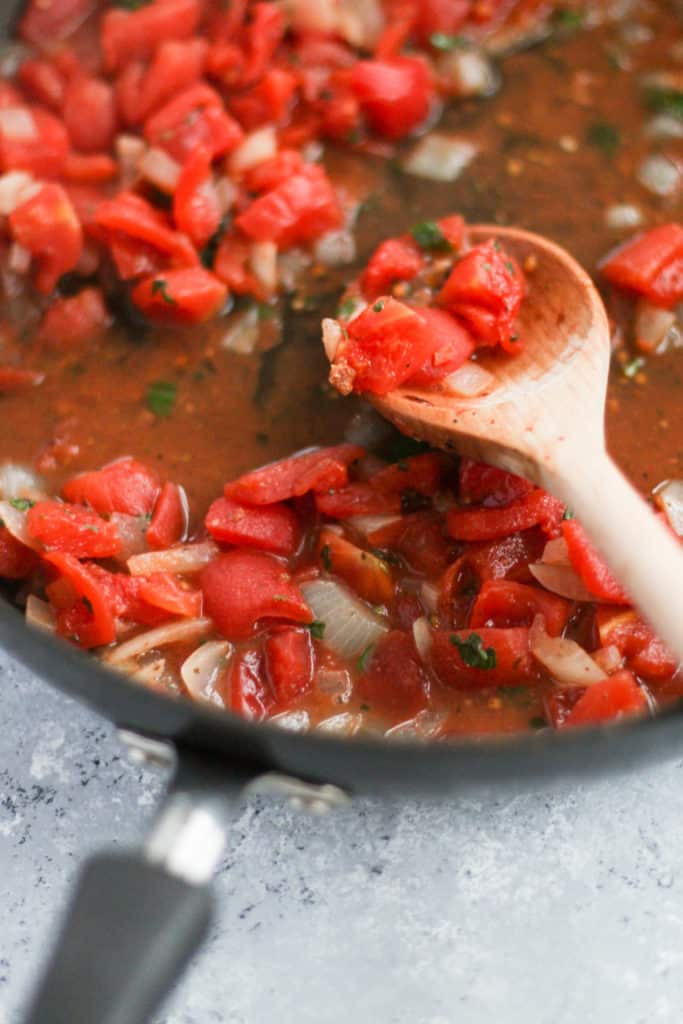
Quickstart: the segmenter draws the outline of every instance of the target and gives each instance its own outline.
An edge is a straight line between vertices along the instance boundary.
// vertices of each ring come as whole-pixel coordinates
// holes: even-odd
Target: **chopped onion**
[[[544,549],[541,560],[545,565],[557,565],[570,566],[568,547],[566,541],[563,537],[558,537],[547,542]]]
[[[633,204],[616,204],[607,208],[605,212],[605,223],[610,229],[621,230],[635,229],[643,223],[643,215],[641,210]]]
[[[429,622],[426,617],[420,617],[414,621],[412,629],[415,646],[420,657],[423,662],[427,662],[429,658],[432,646],[432,634]]]
[[[255,276],[262,285],[267,295],[271,295],[276,291],[278,283],[277,246],[274,241],[252,243],[250,254],[250,265]]]
[[[120,181],[121,186],[125,188],[134,183],[139,178],[138,166],[144,155],[147,147],[143,139],[131,134],[122,133],[117,136],[115,142],[115,149],[116,159],[119,167]]]
[[[392,728],[385,732],[385,737],[389,738],[420,739],[427,739],[436,737],[441,731],[447,719],[447,713],[425,709],[412,718]]]
[[[495,377],[481,366],[468,360],[454,372],[446,376],[441,382],[441,388],[447,393],[465,397],[476,397],[491,390],[495,384]]]
[[[310,718],[308,713],[303,709],[298,711],[284,712],[271,717],[269,723],[291,732],[307,732],[310,726]]]
[[[529,570],[534,577],[545,589],[571,600],[583,602],[589,601],[594,602],[600,600],[589,592],[578,575],[570,565],[554,564],[547,564],[543,562],[529,564]]]
[[[232,175],[239,176],[249,169],[276,155],[277,151],[277,136],[274,126],[267,125],[248,134],[232,153],[229,159],[229,168]]]
[[[26,623],[50,633],[54,633],[56,629],[56,613],[50,604],[44,601],[33,594],[29,594],[26,603],[25,613]]]
[[[665,513],[672,528],[677,535],[683,537],[683,480],[666,480],[656,487],[653,492],[654,499],[659,508]]]
[[[339,714],[331,716],[319,722],[316,726],[316,731],[348,737],[353,735],[358,732],[362,724],[363,716],[359,713],[355,714],[351,712],[344,712]]]
[[[378,40],[384,26],[384,15],[379,0],[338,0],[337,5],[336,29],[339,35],[353,47],[365,50],[372,50]]]
[[[388,629],[386,622],[346,588],[335,581],[318,579],[301,585],[301,590],[316,619],[325,623],[324,643],[342,657],[351,658],[357,657],[378,640]]]
[[[681,342],[681,331],[678,325],[675,311],[669,310],[653,304],[642,298],[637,301],[634,330],[637,344],[644,352],[654,352],[660,354],[672,347],[677,347]]]
[[[38,138],[38,134],[34,118],[30,110],[25,107],[5,107],[0,110],[0,133],[9,140],[15,141],[34,141]]]
[[[31,264],[32,256],[29,250],[28,250],[17,242],[13,242],[9,249],[7,264],[10,271],[19,275],[25,275],[29,271]]]
[[[351,526],[366,537],[371,534],[401,520],[401,516],[375,515],[356,515],[346,520],[347,524]]]
[[[337,5],[336,0],[285,0],[285,5],[293,26],[297,31],[319,33],[326,35],[335,33],[337,26]]]
[[[442,133],[432,132],[421,139],[403,161],[403,168],[407,173],[420,177],[440,181],[455,181],[477,153],[477,147],[471,141],[458,136]]]
[[[500,75],[489,57],[481,51],[476,49],[460,50],[455,49],[443,56],[438,62],[437,69],[440,77],[450,95],[458,97],[479,96],[489,96],[496,92],[500,85]]]
[[[311,255],[306,251],[300,248],[293,248],[279,255],[278,260],[278,274],[281,285],[287,291],[294,291],[311,263]]]
[[[420,596],[423,604],[430,613],[434,613],[437,611],[439,602],[439,587],[432,583],[426,582],[421,584],[420,592]]]
[[[237,185],[227,176],[220,176],[215,183],[215,192],[222,215],[231,210],[237,199],[239,192]]]
[[[342,328],[336,320],[329,318],[324,318],[322,322],[322,339],[326,355],[330,363],[334,361],[339,344],[342,338]]]
[[[41,186],[36,184],[32,176],[28,172],[16,170],[0,175],[0,215],[7,216],[19,205],[28,199]]]
[[[130,574],[134,576],[150,574],[156,572],[166,572],[184,574],[192,574],[200,571],[220,553],[220,548],[210,540],[191,544],[181,545],[161,551],[146,552],[129,558],[127,564]]]
[[[12,536],[21,543],[34,549],[38,549],[39,545],[28,534],[26,522],[26,512],[14,507],[9,501],[0,500],[0,520]]]
[[[36,500],[44,496],[45,492],[41,478],[31,470],[19,464],[6,462],[0,465],[0,498],[9,501],[22,498]]]
[[[147,521],[144,516],[134,516],[115,512],[110,515],[110,520],[116,527],[121,539],[121,549],[114,558],[121,563],[127,563],[130,558],[147,551],[146,537]]]
[[[672,196],[678,191],[681,185],[681,168],[675,160],[662,154],[653,154],[644,159],[639,166],[636,173],[638,181],[651,192],[662,197]]]
[[[592,658],[601,669],[608,674],[612,674],[622,668],[623,664],[623,657],[618,648],[614,645],[610,645],[599,649],[591,655]]]
[[[537,615],[534,619],[529,633],[530,649],[533,656],[551,675],[556,681],[566,686],[589,686],[606,678],[606,674],[580,645],[574,641],[564,637],[550,637],[546,631],[543,616]]]
[[[328,669],[323,667],[317,672],[315,681],[317,690],[325,696],[333,698],[340,703],[346,703],[350,697],[352,690],[352,681],[348,671],[341,669],[340,670]]]
[[[182,167],[163,149],[156,147],[150,147],[142,156],[138,164],[138,169],[140,176],[166,194],[172,195],[176,190]]]
[[[228,641],[209,641],[200,646],[181,664],[180,673],[183,681],[190,695],[196,699],[213,701],[222,705],[222,700],[214,692],[214,687],[217,680],[222,674],[232,654],[233,648]]]
[[[327,232],[317,241],[313,250],[314,259],[328,267],[339,267],[352,263],[356,255],[355,236],[347,227]]]
[[[229,326],[224,335],[221,343],[223,348],[239,354],[246,355],[252,354],[258,342],[260,333],[258,308],[254,305],[242,313],[235,314],[228,319]]]
[[[190,642],[198,639],[214,628],[211,620],[207,618],[188,619],[176,620],[144,632],[106,652],[104,658],[109,664],[117,664],[130,659],[137,659],[142,655],[161,647],[176,643]]]
[[[671,114],[661,113],[656,115],[647,121],[644,128],[644,133],[648,138],[656,140],[667,140],[683,138],[683,125],[677,117]]]

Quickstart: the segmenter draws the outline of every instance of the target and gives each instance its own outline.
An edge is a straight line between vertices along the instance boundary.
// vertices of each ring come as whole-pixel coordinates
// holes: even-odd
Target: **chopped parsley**
[[[381,312],[384,308],[384,301],[379,299],[373,306],[373,312],[377,313]]]
[[[497,663],[496,654],[494,647],[484,648],[481,637],[476,633],[472,633],[464,640],[453,634],[449,637],[450,641],[458,650],[463,662],[469,667],[484,670],[490,670],[495,668]]]
[[[158,380],[150,384],[147,390],[146,397],[147,406],[154,415],[160,418],[165,418],[169,416],[173,410],[177,396],[177,389],[174,383],[162,380]]]
[[[352,316],[356,309],[357,305],[355,298],[348,298],[341,303],[338,308],[337,313],[338,318],[347,319]]]
[[[644,99],[647,107],[654,112],[666,114],[683,120],[683,91],[675,89],[651,87],[645,91]]]
[[[562,517],[563,521],[568,521],[574,519],[574,513],[570,509],[566,508],[564,512]]]
[[[439,225],[436,221],[431,220],[427,220],[414,225],[410,232],[413,238],[422,249],[430,251],[440,250],[441,251],[447,251],[452,248]]]
[[[326,625],[324,621],[314,620],[307,627],[312,637],[319,640],[323,640]]]
[[[433,48],[446,52],[456,49],[466,49],[470,45],[469,40],[465,36],[437,31],[432,33],[429,38],[429,42]]]
[[[274,318],[276,314],[276,309],[270,304],[262,302],[257,302],[256,304],[258,320],[262,322],[270,320]]]
[[[375,644],[371,643],[364,649],[359,658],[357,663],[358,671],[362,673],[366,671],[372,656]]]
[[[17,498],[9,500],[9,504],[15,509],[23,512],[28,510],[34,506],[35,502],[26,498]]]
[[[321,561],[326,571],[330,572],[332,567],[332,563],[330,549],[329,545],[325,544],[322,548],[320,552]]]
[[[586,134],[586,139],[589,144],[595,148],[600,150],[609,160],[615,156],[621,145],[621,135],[619,129],[614,125],[609,122],[603,121],[594,122],[588,126]]]
[[[645,360],[642,356],[637,356],[622,367],[622,374],[628,379],[633,379],[644,367],[646,365]]]
[[[553,12],[551,19],[554,28],[560,31],[567,32],[578,31],[584,24],[585,15],[584,11],[575,9],[561,8]]]
[[[169,294],[166,279],[158,278],[151,283],[151,292],[153,296],[159,294],[165,303],[172,305],[176,305],[177,303],[175,299]]]

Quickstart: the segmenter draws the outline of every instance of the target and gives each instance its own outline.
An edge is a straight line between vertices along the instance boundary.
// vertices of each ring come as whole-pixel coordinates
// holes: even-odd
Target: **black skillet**
[[[51,961],[25,1020],[31,1024],[140,1024],[149,1018],[207,932],[211,915],[211,877],[219,860],[229,820],[229,809],[246,787],[281,795],[317,812],[343,804],[354,793],[452,792],[484,784],[544,780],[551,776],[624,770],[640,760],[679,749],[681,711],[673,709],[650,721],[558,734],[549,731],[506,739],[428,744],[388,743],[371,738],[346,740],[289,733],[271,726],[250,724],[228,713],[154,692],[126,679],[79,652],[27,627],[18,611],[0,597],[0,645],[56,687],[86,703],[115,723],[139,761],[175,763],[174,777],[154,829],[139,853],[96,856],[85,866]],[[0,7],[0,39],[7,37],[21,2],[6,0]]]

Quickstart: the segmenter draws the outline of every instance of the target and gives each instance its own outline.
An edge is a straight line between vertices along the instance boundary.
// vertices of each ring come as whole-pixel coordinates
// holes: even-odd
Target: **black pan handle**
[[[149,862],[142,855],[113,853],[94,856],[82,871],[60,940],[26,1020],[28,1024],[142,1024],[147,1021],[204,938],[208,930],[213,910],[210,886],[197,885],[169,874],[166,868]]]

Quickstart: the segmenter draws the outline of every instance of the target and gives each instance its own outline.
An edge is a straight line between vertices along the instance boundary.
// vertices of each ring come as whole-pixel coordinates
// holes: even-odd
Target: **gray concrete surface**
[[[159,1024],[490,1024],[643,1024],[681,1021],[683,1012],[683,737],[680,758],[651,765],[634,775],[584,784],[557,784],[535,792],[388,804],[368,801],[321,821],[302,817],[278,805],[249,803],[238,817],[216,887],[220,913],[211,938],[158,1018]],[[2,723],[0,731],[0,1024],[16,1022],[76,868],[88,852],[106,845],[129,845],[142,834],[160,790],[161,778],[129,766],[109,725],[40,683],[0,652]]]

